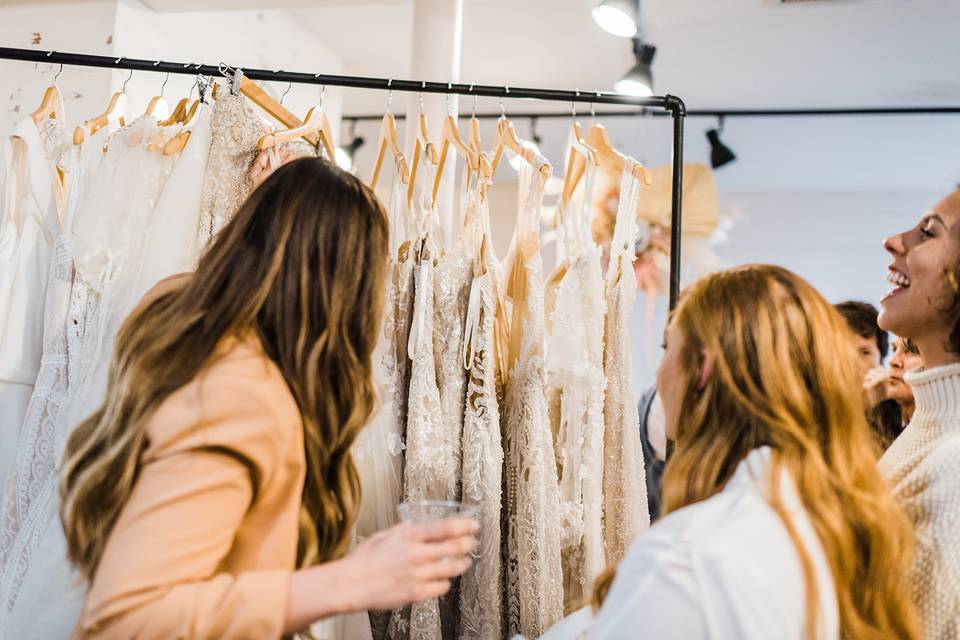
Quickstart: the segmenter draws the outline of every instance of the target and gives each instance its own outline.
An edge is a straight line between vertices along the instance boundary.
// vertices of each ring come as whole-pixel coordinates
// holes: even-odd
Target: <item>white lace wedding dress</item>
[[[0,588],[9,614],[3,626],[4,638],[69,637],[84,597],[82,586],[70,570],[57,511],[58,470],[65,441],[74,426],[98,407],[105,391],[107,370],[116,332],[131,309],[153,283],[155,276],[164,277],[189,266],[193,255],[167,245],[185,236],[181,224],[191,225],[195,237],[199,183],[205,158],[202,143],[183,153],[184,164],[177,166],[175,189],[168,192],[162,190],[178,158],[147,151],[146,142],[158,130],[154,119],[144,116],[107,140],[108,152],[95,170],[89,190],[72,220],[70,232],[59,245],[52,286],[58,290],[57,323],[64,322],[67,332],[51,334],[51,357],[56,357],[62,366],[50,370],[52,394],[37,398],[37,423],[31,427],[33,448],[19,460],[16,478],[12,478],[16,509],[6,511],[4,519],[12,514],[17,526],[3,531],[4,573]],[[66,377],[67,394],[60,390]]]
[[[603,495],[604,396],[606,384],[603,368],[604,284],[601,263],[601,251],[592,238],[589,215],[594,169],[588,165],[582,202],[566,207],[558,227],[558,249],[561,253],[563,274],[553,291],[554,307],[550,312],[550,333],[546,348],[546,376],[551,400],[551,419],[556,436],[557,458],[560,471],[565,608],[568,612],[580,607],[589,595],[594,581],[606,566],[603,533]]]
[[[460,580],[460,617],[459,640],[495,640],[502,636],[501,502],[503,453],[500,426],[500,413],[497,395],[494,349],[494,328],[497,294],[497,280],[492,259],[485,264],[478,260],[473,262],[462,345],[462,362],[467,374],[466,398],[461,445],[462,502],[475,507],[480,526],[478,550],[474,556],[474,563]],[[489,234],[489,215],[487,199],[481,201],[479,188],[474,188],[469,195],[468,226],[471,216],[482,222],[481,241],[486,243],[488,253],[492,255],[492,241]],[[471,244],[474,255],[479,248],[475,240]]]
[[[629,332],[630,315],[637,292],[632,263],[635,258],[635,244],[637,207],[640,184],[632,172],[637,162],[627,157],[621,183],[620,196],[606,280],[606,302],[604,369],[607,379],[604,413],[605,424],[603,489],[604,511],[604,530],[607,564],[615,564],[621,561],[634,538],[649,527],[649,515],[646,491],[644,462],[638,427],[638,411],[632,383],[632,356]]]
[[[57,427],[68,402],[68,324],[74,269],[70,238],[70,231],[75,213],[87,194],[90,178],[95,175],[103,156],[101,149],[111,130],[105,127],[71,150],[67,214],[51,260],[43,325],[43,352],[40,369],[28,407],[16,453],[15,464],[4,481],[0,535],[0,638],[28,638],[36,607],[45,605],[45,589],[52,595],[71,589],[72,584],[63,581],[65,560],[63,549],[48,545],[39,549],[40,533],[55,489],[56,467],[55,456]],[[42,626],[57,630],[68,628],[71,613],[67,606],[67,621],[58,622],[54,610],[47,611]],[[26,589],[27,597],[19,599],[28,571],[49,577],[38,581],[41,589]],[[35,557],[51,560],[46,566],[37,568],[30,561]]]
[[[544,360],[544,284],[538,230],[544,183],[538,168],[523,164],[519,173],[518,220],[505,290],[512,297],[511,364],[501,414],[504,443],[506,548],[505,555],[507,637],[517,633],[532,637],[539,636],[563,616],[563,583],[560,536],[561,527],[559,491],[553,444],[545,395]]]
[[[3,200],[0,204],[0,480],[6,477],[13,464],[21,427],[40,367],[43,344],[43,325],[47,280],[55,242],[61,231],[61,222],[65,215],[65,190],[57,169],[69,171],[67,150],[69,146],[62,118],[42,120],[39,126],[29,116],[19,121],[3,145],[5,174]]]

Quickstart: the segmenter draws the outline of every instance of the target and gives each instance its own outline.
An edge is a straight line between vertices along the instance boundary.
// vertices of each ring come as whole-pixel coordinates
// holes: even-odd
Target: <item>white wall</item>
[[[156,13],[135,0],[120,0],[118,4],[115,49],[117,55],[150,59],[217,64],[221,61],[233,66],[336,74],[342,72],[343,64],[339,57],[322,43],[319,34],[306,30],[287,10]],[[165,74],[156,73],[135,73],[128,87],[131,109],[141,113],[150,98],[159,92]],[[310,107],[319,104],[322,88],[316,85],[293,85],[284,102],[285,106],[302,118]],[[341,90],[332,88],[326,91],[324,103],[336,136],[339,129]],[[177,98],[186,95],[195,80],[189,76],[171,77],[165,95]],[[264,83],[268,91],[278,98],[289,86],[285,83]],[[113,75],[114,86],[119,88],[130,72],[116,71]]]
[[[8,4],[0,6],[0,40],[5,46],[154,59],[217,64],[220,60],[235,66],[340,73],[343,68],[342,60],[285,10],[172,13],[155,13],[136,0],[63,1],[57,2]],[[35,109],[60,66],[0,60],[0,131],[8,131],[17,120]],[[130,72],[66,66],[57,83],[65,98],[68,127],[103,111],[112,92],[120,89]],[[165,74],[135,71],[127,86],[128,114],[142,113],[151,97],[159,93]],[[320,101],[321,87],[312,85],[294,85],[283,104],[300,117]],[[186,95],[194,82],[194,77],[172,75],[164,93],[171,105]],[[326,92],[325,105],[337,136],[342,95],[339,90],[332,88]],[[266,89],[277,97],[287,88],[287,83],[266,83]],[[34,44],[34,33],[40,33],[40,44]]]
[[[103,0],[53,3],[30,3],[0,6],[0,40],[4,46],[112,55],[116,7],[116,2]],[[36,109],[46,88],[52,82],[59,65],[36,65],[24,62],[0,60],[0,131],[9,131],[15,122]],[[67,122],[72,125],[103,110],[109,98],[110,72],[106,70],[75,67],[65,67],[57,83],[65,100]],[[33,45],[35,32],[39,34],[39,45]]]

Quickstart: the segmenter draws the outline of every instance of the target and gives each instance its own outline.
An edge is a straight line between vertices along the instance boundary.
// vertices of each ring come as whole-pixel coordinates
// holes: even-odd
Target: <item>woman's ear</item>
[[[701,361],[698,376],[697,390],[702,391],[713,374],[714,362],[714,358],[705,350],[701,350]]]

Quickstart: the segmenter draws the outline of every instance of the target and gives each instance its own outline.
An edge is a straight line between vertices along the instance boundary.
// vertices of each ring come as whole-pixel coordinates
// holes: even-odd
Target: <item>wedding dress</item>
[[[243,95],[234,95],[227,91],[214,102],[210,123],[211,141],[204,179],[198,230],[198,244],[201,249],[206,247],[232,217],[248,195],[251,185],[248,178],[248,173],[258,153],[256,146],[260,138],[270,132],[267,125]]]
[[[560,543],[560,504],[556,464],[544,389],[544,298],[543,267],[539,249],[538,227],[544,184],[539,169],[523,163],[519,173],[518,220],[505,290],[512,298],[511,362],[501,416],[504,443],[506,548],[506,635],[521,634],[531,637],[538,636],[563,616],[563,582]]]
[[[38,533],[37,517],[45,512],[41,498],[49,496],[51,487],[50,478],[55,476],[55,459],[51,452],[55,450],[57,426],[68,400],[68,372],[67,341],[69,309],[74,278],[74,269],[70,238],[71,223],[78,205],[85,197],[88,178],[94,175],[103,155],[101,149],[110,131],[106,127],[71,150],[68,205],[63,231],[57,240],[51,260],[43,322],[43,351],[40,368],[22,427],[14,466],[4,481],[0,522],[0,638],[5,637],[6,621],[17,599],[23,579],[30,564],[30,551]]]
[[[500,414],[496,390],[494,346],[494,327],[497,293],[495,272],[489,263],[485,265],[478,260],[473,262],[462,346],[462,364],[467,374],[466,400],[462,433],[462,502],[475,508],[480,528],[478,533],[479,545],[473,564],[462,577],[460,583],[460,619],[459,640],[494,640],[502,636],[501,501],[503,453],[500,426]],[[468,216],[478,216],[484,224],[481,242],[492,248],[489,232],[489,215],[486,198],[481,201],[479,186],[471,192]]]
[[[370,422],[360,433],[353,448],[354,460],[361,480],[362,496],[356,527],[356,535],[360,541],[397,523],[398,519],[397,507],[400,502],[402,483],[406,395],[409,384],[409,363],[406,352],[412,303],[412,263],[407,258],[406,200],[399,166],[395,166],[388,211],[391,223],[390,248],[383,324],[373,357],[373,372],[378,394],[378,408]],[[377,640],[385,640],[391,613],[371,611],[369,615],[371,634]]]
[[[13,463],[21,428],[41,362],[43,343],[43,319],[48,275],[55,242],[60,233],[65,207],[65,194],[58,170],[70,170],[66,165],[68,144],[62,119],[45,119],[39,127],[30,116],[19,121],[4,146],[4,197],[0,214],[0,479],[6,478]]]
[[[593,583],[605,567],[602,510],[605,378],[603,368],[604,288],[600,249],[592,240],[589,211],[594,169],[588,165],[581,206],[569,206],[563,211],[558,231],[558,249],[562,251],[561,278],[554,288],[554,309],[550,313],[551,329],[546,348],[546,374],[549,395],[556,402],[551,408],[552,431],[557,437],[557,457],[560,473],[565,609],[570,611],[580,607],[589,595]]]
[[[403,419],[400,414],[408,385],[407,371],[408,365],[405,346],[409,336],[409,303],[413,301],[406,295],[406,304],[400,300],[401,292],[412,293],[411,285],[404,282],[413,272],[399,256],[399,252],[406,239],[406,232],[403,225],[406,216],[403,184],[399,178],[399,168],[395,168],[388,213],[391,224],[391,237],[383,323],[373,357],[373,370],[378,398],[378,407],[370,422],[359,434],[353,448],[353,454],[363,491],[356,527],[358,538],[363,539],[398,523],[397,505],[400,501],[402,483]]]
[[[644,462],[638,427],[639,422],[638,411],[632,383],[632,356],[629,332],[630,314],[636,294],[636,285],[632,265],[635,255],[636,218],[640,184],[632,174],[637,162],[627,157],[624,168],[606,281],[606,302],[604,369],[607,379],[607,388],[604,405],[605,435],[603,447],[604,455],[603,489],[606,562],[611,565],[620,562],[635,537],[650,526],[646,491]]]
[[[197,243],[197,250],[202,252],[231,219],[247,198],[252,188],[249,172],[258,154],[257,145],[261,137],[270,133],[270,128],[252,104],[241,94],[234,95],[225,90],[220,98],[214,102],[210,119],[210,141],[202,191]],[[293,141],[285,145],[292,159],[316,155],[316,150],[304,141]]]
[[[57,261],[58,286],[71,288],[66,309],[67,394],[54,402],[39,400],[55,423],[52,435],[49,423],[41,421],[35,448],[18,461],[17,475],[12,479],[16,510],[7,508],[6,517],[13,513],[19,526],[13,532],[5,526],[3,576],[0,583],[6,615],[0,634],[11,639],[69,637],[83,601],[82,587],[66,559],[65,542],[57,511],[57,487],[61,453],[72,428],[101,404],[106,384],[106,367],[99,364],[109,361],[117,327],[126,315],[121,306],[134,285],[152,215],[175,158],[146,150],[146,140],[158,130],[153,117],[143,117],[107,139],[107,152],[97,168],[82,206],[73,215],[65,250]],[[74,272],[70,278],[70,248]]]

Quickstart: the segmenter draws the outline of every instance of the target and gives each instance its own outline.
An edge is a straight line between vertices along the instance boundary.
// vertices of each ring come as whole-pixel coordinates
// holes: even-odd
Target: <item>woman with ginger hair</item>
[[[866,419],[855,359],[835,357],[851,347],[846,322],[807,282],[780,267],[746,266],[708,276],[685,292],[666,331],[665,353],[658,379],[668,435],[677,444],[664,476],[664,518],[635,541],[623,562],[597,581],[594,612],[579,613],[581,626],[568,618],[545,638],[710,638],[765,639],[917,638],[915,606],[903,595],[910,586],[913,542],[910,528],[875,467],[876,450]]]

